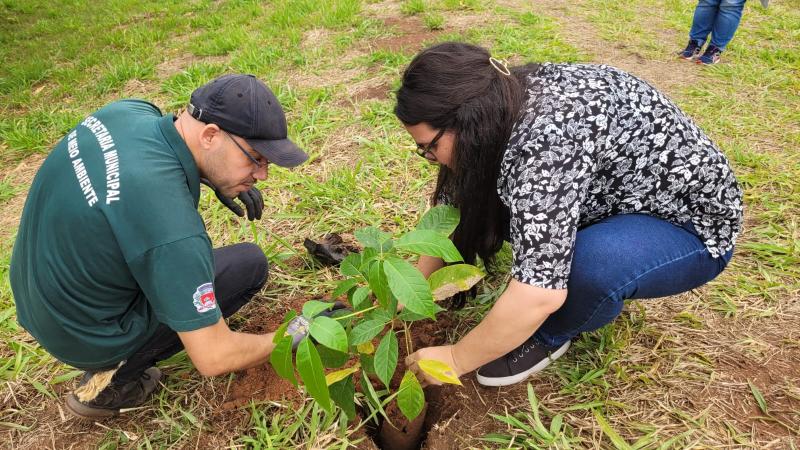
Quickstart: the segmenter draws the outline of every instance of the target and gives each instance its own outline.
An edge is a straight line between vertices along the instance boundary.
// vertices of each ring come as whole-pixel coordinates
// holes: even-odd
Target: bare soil
[[[14,166],[10,170],[0,173],[0,180],[11,185],[20,191],[15,196],[0,204],[0,242],[5,242],[17,228],[27,196],[27,192],[32,182],[35,175],[45,158],[44,154],[37,153],[29,156]]]
[[[376,40],[371,44],[374,49],[386,50],[393,52],[415,53],[417,51],[422,49],[425,42],[433,39],[441,33],[441,30],[432,31],[425,27],[420,17],[413,16],[411,17],[396,17],[388,18],[384,20],[385,25],[391,29],[396,31],[397,35]]]

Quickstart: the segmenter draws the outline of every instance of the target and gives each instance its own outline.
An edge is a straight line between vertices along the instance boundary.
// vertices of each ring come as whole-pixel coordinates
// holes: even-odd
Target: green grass
[[[339,273],[313,264],[301,246],[302,239],[330,232],[349,232],[370,225],[397,232],[408,229],[426,209],[435,169],[413,154],[413,143],[394,118],[389,97],[354,102],[351,95],[363,85],[385,84],[393,90],[412,53],[391,51],[374,43],[398,33],[369,11],[375,2],[304,0],[262,2],[242,0],[172,3],[145,1],[58,2],[1,0],[0,11],[0,175],[33,153],[44,153],[82,117],[111,100],[134,93],[156,102],[165,111],[178,111],[195,87],[221,74],[236,71],[256,74],[271,86],[286,109],[290,136],[310,152],[311,161],[297,170],[271,169],[269,181],[260,184],[266,199],[265,220],[253,225],[237,220],[205,189],[199,207],[215,245],[255,241],[270,257],[272,279],[262,298],[268,304],[295,297],[329,294]],[[784,341],[772,342],[752,331],[790,326],[787,300],[797,301],[800,276],[800,184],[800,48],[800,4],[793,0],[763,9],[748,1],[743,23],[720,66],[700,69],[701,81],[668,93],[714,138],[732,162],[744,189],[749,221],[730,269],[708,287],[681,300],[632,302],[618,322],[577,339],[572,350],[535,381],[528,403],[498,414],[493,442],[472,441],[472,445],[498,444],[534,448],[566,442],[575,447],[631,447],[754,446],[768,439],[712,406],[692,407],[683,390],[705,385],[712,400],[726,398],[720,380],[725,350],[753,359],[797,348],[796,328],[786,331]],[[593,51],[571,45],[556,22],[519,1],[518,8],[475,0],[407,1],[395,3],[394,15],[411,15],[439,34],[426,36],[427,42],[459,39],[490,47],[494,56],[512,61],[591,61]],[[0,396],[20,403],[4,403],[0,429],[20,441],[40,431],[43,408],[53,407],[79,374],[50,357],[18,327],[8,277],[13,231],[9,229],[0,244]],[[193,446],[214,427],[214,399],[197,398],[196,392],[225,393],[232,378],[201,379],[183,353],[161,364],[169,378],[150,409],[91,435],[97,448]],[[646,0],[640,3],[585,0],[570,8],[573,19],[593,25],[603,46],[620,42],[647,59],[662,60],[684,42],[694,2],[689,0]],[[306,402],[296,411],[270,403],[254,403],[240,413],[248,424],[224,432],[225,446],[344,448],[355,439],[336,415],[325,415]],[[763,403],[777,421],[800,417],[782,414],[780,399],[800,397],[799,383],[770,387],[750,379],[739,384],[738,394],[756,409]],[[461,311],[454,338],[468,330],[489,308],[509,279],[502,269],[481,285],[478,298]],[[26,189],[0,177],[0,208]],[[487,15],[469,28],[455,28],[452,18]],[[510,252],[507,247],[496,267],[508,267]],[[652,29],[674,33],[673,41]],[[560,415],[562,426],[551,429]]]
[[[432,31],[439,30],[443,28],[445,23],[445,19],[443,15],[438,13],[429,13],[424,16],[424,22],[427,29]]]
[[[401,12],[406,15],[416,15],[425,12],[426,8],[426,2],[423,0],[405,0],[402,5]]]

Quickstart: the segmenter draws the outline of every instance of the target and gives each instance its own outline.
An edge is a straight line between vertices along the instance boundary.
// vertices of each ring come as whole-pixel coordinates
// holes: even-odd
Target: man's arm
[[[231,331],[221,317],[216,324],[189,332],[177,332],[191,360],[199,372],[204,376],[215,376],[266,364],[274,347],[273,340],[274,333],[259,335]]]

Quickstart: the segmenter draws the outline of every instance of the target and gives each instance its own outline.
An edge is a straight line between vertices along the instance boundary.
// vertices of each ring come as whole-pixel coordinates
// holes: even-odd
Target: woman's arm
[[[422,274],[426,279],[434,272],[439,269],[444,267],[445,263],[441,258],[430,256],[424,255],[420,255],[419,259],[416,266],[417,268]]]
[[[453,345],[423,348],[408,357],[406,363],[412,371],[424,376],[429,384],[441,384],[436,380],[428,377],[418,370],[416,362],[422,359],[435,359],[446,363],[453,368],[458,376],[474,370],[487,363],[509,352],[521,344],[532,335],[551,314],[560,308],[567,296],[567,290],[546,289],[522,283],[514,279],[489,312],[480,323],[457,343]]]
[[[521,344],[531,336],[551,314],[560,308],[567,296],[567,290],[546,289],[522,283],[513,278],[508,287],[482,321],[456,344],[454,344],[453,355],[457,365],[462,373],[467,373],[509,352]]]

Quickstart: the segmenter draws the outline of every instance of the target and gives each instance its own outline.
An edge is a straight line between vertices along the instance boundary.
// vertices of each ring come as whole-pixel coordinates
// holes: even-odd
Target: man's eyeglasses
[[[433,151],[436,147],[438,141],[443,135],[445,131],[443,127],[427,145],[417,144],[416,154],[431,161],[436,161],[436,157]]]
[[[222,130],[247,157],[256,167],[256,170],[266,167],[269,161],[260,161],[255,158],[244,148],[234,139],[232,135],[226,131]]]

